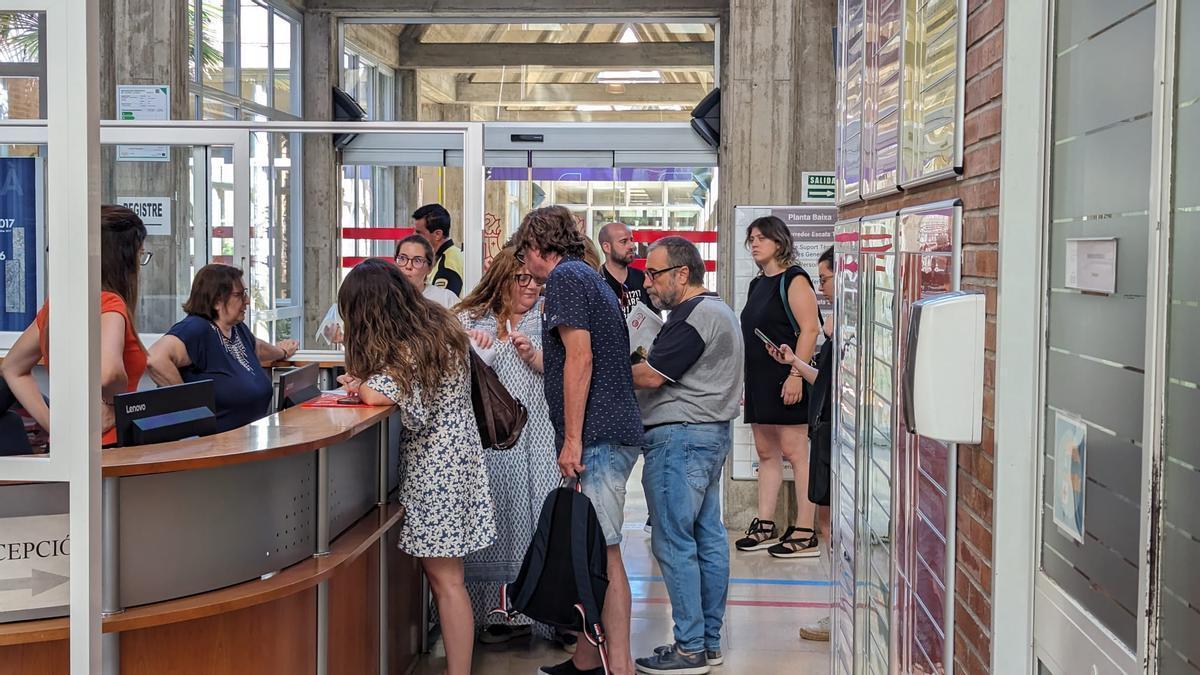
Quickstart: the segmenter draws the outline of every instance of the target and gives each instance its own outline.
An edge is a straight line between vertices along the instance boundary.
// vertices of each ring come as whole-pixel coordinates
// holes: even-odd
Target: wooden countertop
[[[321,582],[355,561],[402,519],[403,509],[399,504],[391,503],[382,508],[375,508],[334,541],[328,555],[305,559],[266,579],[258,579],[202,594],[133,608],[103,619],[102,630],[107,633],[132,630],[196,619],[232,611],[268,602],[300,592]],[[0,646],[68,639],[68,618],[60,618],[4,623],[0,623]]]
[[[101,454],[103,476],[107,477],[141,475],[213,467],[267,459],[310,451],[346,440],[362,432],[393,413],[394,407],[303,408],[296,407],[274,414],[243,427],[210,436],[165,443],[103,450]]]

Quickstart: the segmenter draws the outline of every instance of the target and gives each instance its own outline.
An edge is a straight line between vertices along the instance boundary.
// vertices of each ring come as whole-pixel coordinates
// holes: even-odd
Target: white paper
[[[1066,240],[1065,261],[1065,287],[1073,289],[1097,293],[1112,294],[1116,289],[1117,240],[1113,238],[1080,238]]]
[[[662,319],[654,312],[647,307],[644,303],[638,302],[627,316],[627,326],[629,333],[631,354],[641,348],[648,353],[663,324]]]
[[[117,103],[117,116],[118,120],[143,121],[170,120],[170,87],[166,85],[118,85],[116,93]],[[170,160],[169,146],[149,145],[122,145],[117,147],[117,161],[142,161],[165,162]]]
[[[492,347],[484,348],[471,341],[471,347],[486,365],[492,367],[497,355],[497,351],[494,345]]]

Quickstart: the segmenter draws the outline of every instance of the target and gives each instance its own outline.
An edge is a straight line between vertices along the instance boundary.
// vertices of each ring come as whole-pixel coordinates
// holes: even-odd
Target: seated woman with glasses
[[[511,247],[499,251],[476,288],[454,309],[473,342],[484,348],[494,348],[495,358],[491,364],[504,387],[528,409],[528,421],[515,447],[506,451],[486,451],[484,455],[496,506],[497,542],[493,546],[465,557],[465,572],[476,624],[483,628],[479,639],[485,643],[497,643],[531,634],[532,621],[521,616],[512,622],[489,616],[499,597],[500,585],[516,580],[524,555],[531,542],[545,498],[560,482],[554,432],[549,419],[542,377],[542,351],[541,284],[518,263]],[[541,638],[553,639],[553,629],[539,624],[535,629]]]
[[[113,405],[113,395],[135,391],[146,369],[147,357],[132,318],[136,307],[140,268],[149,263],[152,254],[143,247],[148,232],[141,219],[128,208],[106,204],[101,209],[100,359],[102,439],[104,446],[117,443]],[[30,326],[25,330],[10,349],[1,368],[5,380],[16,399],[42,428],[49,432],[49,409],[33,373],[34,367],[41,361],[49,369],[49,303],[48,299]]]
[[[299,346],[295,340],[283,340],[274,346],[256,338],[244,321],[249,300],[241,269],[223,264],[210,264],[200,269],[193,280],[189,297],[183,308],[188,316],[173,326],[149,351],[148,368],[151,378],[160,386],[207,380],[213,380],[218,432],[243,426],[269,414],[272,395],[272,381],[261,363],[291,358]]]
[[[413,234],[399,241],[396,246],[393,259],[403,275],[424,298],[448,309],[452,308],[459,300],[457,295],[445,288],[427,284],[427,277],[434,260],[433,248],[427,240],[420,236]],[[327,317],[318,332],[317,338],[331,345],[341,345],[343,341],[343,322],[336,303],[327,312]]]

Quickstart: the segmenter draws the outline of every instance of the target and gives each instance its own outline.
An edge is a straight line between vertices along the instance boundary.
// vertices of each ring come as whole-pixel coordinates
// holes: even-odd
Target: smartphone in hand
[[[756,328],[754,332],[757,337],[764,342],[765,345],[771,349],[778,351],[779,347],[768,338],[760,329]]]
[[[362,403],[361,399],[356,396],[345,396],[337,399],[336,403],[343,405],[358,405]]]

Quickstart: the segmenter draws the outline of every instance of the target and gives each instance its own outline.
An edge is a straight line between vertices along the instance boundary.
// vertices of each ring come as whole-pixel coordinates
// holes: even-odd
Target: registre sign
[[[817,261],[823,251],[833,245],[834,227],[837,220],[837,208],[833,206],[735,206],[735,228],[738,240],[744,238],[746,229],[755,219],[766,216],[775,216],[784,222],[790,230],[797,253],[797,263],[807,271],[815,286],[818,282]],[[757,480],[758,460],[750,427],[742,423],[740,415],[734,424],[731,477],[735,480]],[[733,305],[739,314],[744,306],[750,283],[760,272],[745,246],[736,246],[734,254]],[[831,303],[818,294],[819,305],[828,322],[832,309]],[[789,462],[783,461],[784,480],[793,480],[793,472]],[[746,344],[746,350],[762,346]]]
[[[147,235],[171,235],[171,199],[155,197],[117,197],[116,203],[130,209],[141,218],[147,230]]]
[[[118,85],[116,94],[117,98],[117,116],[119,120],[136,121],[158,121],[170,119],[170,87],[166,85]],[[117,161],[142,161],[165,162],[170,160],[170,147],[154,145],[122,145],[117,147]]]
[[[836,204],[836,181],[834,172],[802,172],[802,193],[801,202],[807,204]]]
[[[65,606],[69,604],[69,514],[64,514],[0,518],[0,617],[5,613]]]

